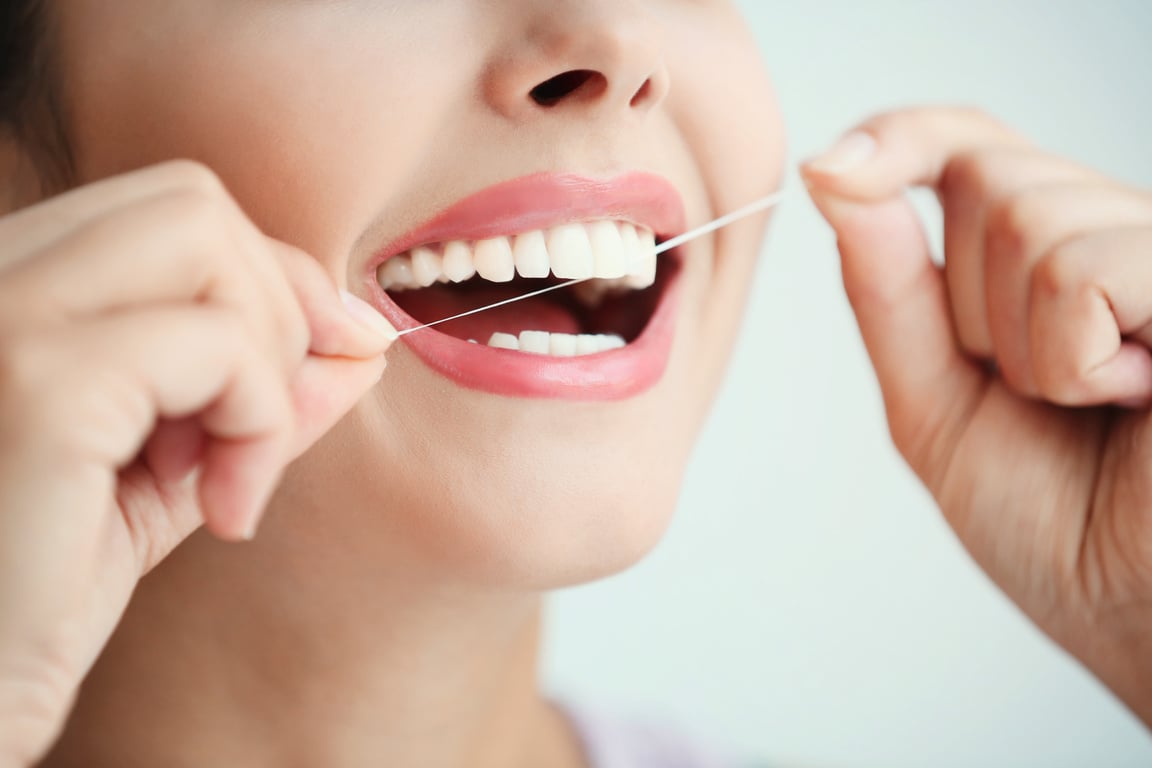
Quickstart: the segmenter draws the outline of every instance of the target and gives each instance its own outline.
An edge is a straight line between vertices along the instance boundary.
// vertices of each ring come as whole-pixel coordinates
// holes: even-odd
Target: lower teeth
[[[620,336],[613,334],[600,335],[551,333],[540,331],[524,331],[518,336],[505,333],[494,333],[487,343],[489,347],[526,353],[562,357],[569,357],[591,355],[626,347],[626,341]]]

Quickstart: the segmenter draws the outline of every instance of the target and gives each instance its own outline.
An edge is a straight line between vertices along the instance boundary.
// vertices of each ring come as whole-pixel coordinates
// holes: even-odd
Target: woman
[[[538,695],[533,676],[541,592],[607,575],[633,563],[655,544],[668,518],[689,446],[721,375],[762,231],[744,224],[684,247],[650,272],[651,243],[774,190],[782,172],[782,124],[750,39],[729,2],[301,2],[297,0],[74,1],[9,3],[4,159],[10,202],[0,228],[0,542],[0,753],[13,765],[583,765],[596,758],[596,741]],[[1152,392],[1140,258],[1152,215],[1149,197],[1042,154],[987,118],[960,110],[898,112],[869,123],[806,172],[816,200],[840,235],[847,287],[883,386],[894,436],[976,558],[1035,621],[1087,664],[1147,721],[1147,575],[1142,408]],[[600,277],[578,295],[532,301],[392,342],[387,324],[408,328],[539,285],[546,275]],[[948,216],[948,273],[935,271],[901,190],[913,183],[938,187]]]

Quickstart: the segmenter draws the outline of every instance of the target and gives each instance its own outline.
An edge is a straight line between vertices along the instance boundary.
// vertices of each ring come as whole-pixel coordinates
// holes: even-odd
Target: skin
[[[581,758],[562,722],[537,696],[533,678],[539,591],[608,574],[637,560],[663,531],[691,440],[717,384],[735,330],[761,230],[743,225],[691,246],[674,360],[658,388],[628,403],[587,405],[516,401],[452,389],[395,345],[383,383],[376,384],[388,338],[360,310],[342,310],[336,287],[355,285],[375,247],[471,191],[530,171],[651,169],[674,179],[695,222],[773,189],[781,169],[780,121],[736,12],[725,2],[291,3],[74,0],[59,41],[80,182],[121,176],[2,220],[0,412],[4,414],[0,537],[0,715],[0,757],[27,766],[54,745],[43,765],[223,764],[240,765],[580,765]],[[1118,692],[1149,723],[1148,596],[1145,404],[1152,396],[1144,328],[1151,316],[1143,260],[1152,217],[1150,197],[1040,153],[985,116],[938,109],[890,114],[863,127],[876,149],[867,159],[838,152],[806,168],[814,198],[840,236],[846,286],[882,383],[894,438],[976,559],[1023,609]],[[933,268],[917,221],[899,192],[911,183],[936,186],[948,217],[948,270]],[[524,100],[535,84],[574,67],[600,71],[610,88],[540,111]],[[229,539],[246,533],[287,461],[299,455],[278,484],[255,544],[229,547],[195,528]],[[179,334],[157,324],[156,311],[175,312]],[[203,162],[133,171],[176,156]],[[1095,404],[1136,405],[1123,415]]]
[[[945,517],[975,560],[1035,623],[1100,677],[1146,724],[1152,725],[1152,529],[1147,511],[1152,503],[1150,404],[1152,400],[1152,305],[1147,254],[1152,243],[1152,195],[1040,150],[1006,127],[978,111],[914,110],[875,118],[859,128],[850,150],[809,165],[806,173],[815,201],[839,235],[845,286],[881,384],[893,441],[939,503]],[[935,189],[945,212],[946,268],[934,266],[920,225],[902,192],[911,185]]]
[[[723,371],[762,233],[762,220],[733,228],[688,248],[678,337],[667,375],[653,391],[625,402],[596,405],[516,400],[458,389],[426,370],[401,344],[388,350],[388,373],[378,387],[348,378],[339,385],[349,396],[322,402],[325,417],[351,412],[285,472],[253,545],[231,548],[211,538],[243,532],[285,462],[317,437],[294,435],[288,406],[273,423],[292,451],[227,458],[246,483],[217,492],[207,479],[173,482],[156,465],[187,448],[184,436],[158,440],[139,469],[151,484],[144,498],[109,505],[137,484],[119,469],[133,457],[127,437],[118,455],[84,456],[81,468],[46,460],[38,479],[14,469],[8,487],[18,497],[4,541],[23,541],[41,489],[98,464],[102,493],[80,494],[96,524],[119,531],[118,548],[45,556],[68,574],[68,589],[32,601],[15,589],[8,599],[29,607],[22,626],[42,626],[47,652],[16,628],[8,655],[30,668],[5,711],[34,711],[33,723],[13,736],[22,755],[37,755],[52,742],[76,680],[86,682],[46,765],[156,764],[282,764],[560,765],[580,759],[565,726],[536,693],[534,671],[540,591],[609,574],[634,563],[658,541],[673,508],[684,462]],[[233,224],[272,249],[287,243],[313,257],[333,287],[358,289],[374,251],[452,202],[494,183],[545,170],[609,176],[634,169],[662,174],[682,192],[689,222],[703,222],[776,188],[782,167],[782,124],[751,37],[728,2],[467,2],[312,3],[221,0],[182,2],[67,3],[56,46],[79,184],[112,177],[133,189],[158,182],[137,170],[180,156],[212,170],[180,168],[198,191],[164,211],[149,198],[128,211],[108,212],[111,246],[76,235],[44,247],[10,221],[33,263],[47,263],[62,249],[71,276],[99,272],[95,249],[152,260],[161,273],[190,232],[221,229],[194,211],[239,208],[247,222]],[[61,401],[100,391],[104,377],[41,366],[6,397],[13,413],[34,413],[22,427],[21,457],[44,435],[70,437],[92,414],[56,419],[49,408],[26,409],[52,381],[63,381]],[[54,282],[44,274],[9,289],[15,334],[33,351],[66,343],[20,317]],[[529,99],[532,87],[572,68],[595,70],[606,85],[543,110]],[[302,300],[280,387],[291,405],[312,318]],[[84,592],[91,571],[120,573],[113,585],[95,587],[103,608],[93,622],[65,596]],[[204,439],[218,393],[208,388],[177,427]],[[186,260],[211,250],[220,270],[230,269],[228,236],[221,231]],[[175,348],[195,362],[229,327]],[[82,204],[99,207],[110,192],[87,187]],[[19,583],[50,583],[55,572],[20,573]],[[39,209],[41,221],[53,219],[74,198]],[[711,119],[736,105],[738,129]],[[143,417],[125,432],[137,440],[151,431]],[[140,353],[138,364],[164,371],[168,362]],[[164,558],[203,518],[211,524]],[[124,616],[119,616],[136,577],[146,574]],[[55,506],[61,521],[76,513],[71,499]],[[150,396],[143,415],[170,415]],[[279,327],[256,306],[254,326]],[[228,298],[245,307],[253,284]],[[266,333],[252,344],[278,346],[278,334]],[[39,532],[48,553],[59,531]],[[134,347],[118,335],[101,348]],[[70,625],[82,625],[82,643],[70,641]],[[85,678],[112,627],[117,631]]]

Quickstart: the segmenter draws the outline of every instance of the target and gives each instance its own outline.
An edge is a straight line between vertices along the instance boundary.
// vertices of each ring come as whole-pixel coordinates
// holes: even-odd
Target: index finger
[[[979,150],[1000,147],[1024,147],[1030,144],[1025,138],[989,115],[977,109],[951,107],[947,108],[920,108],[888,113],[870,119],[851,132],[828,154],[804,166],[805,175],[810,184],[834,195],[862,200],[887,199],[910,187],[931,187],[940,192],[950,161]],[[869,161],[855,163],[865,156]]]
[[[68,237],[97,219],[150,198],[183,188],[201,189],[223,187],[210,170],[192,161],[175,160],[94,182],[0,217],[0,240],[6,247],[0,254],[0,271],[17,264],[29,256]]]

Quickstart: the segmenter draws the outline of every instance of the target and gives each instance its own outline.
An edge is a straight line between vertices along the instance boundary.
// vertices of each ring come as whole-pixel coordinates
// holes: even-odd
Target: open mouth
[[[571,223],[511,236],[471,241],[458,240],[420,245],[379,265],[377,282],[393,302],[419,324],[429,323],[577,278],[586,282],[442,324],[436,330],[459,339],[497,349],[557,357],[591,356],[623,348],[640,337],[651,319],[675,265],[672,256],[656,257],[657,235],[648,228],[618,219]]]
[[[507,396],[580,400],[610,400],[630,397],[651,388],[663,375],[671,354],[681,262],[675,250],[656,256],[657,242],[684,231],[685,213],[680,193],[665,178],[635,171],[607,179],[572,174],[544,173],[503,182],[463,199],[386,247],[364,276],[380,310],[399,330],[408,330],[572,280],[583,282],[447,322],[404,336],[403,343],[431,369],[465,387]]]

